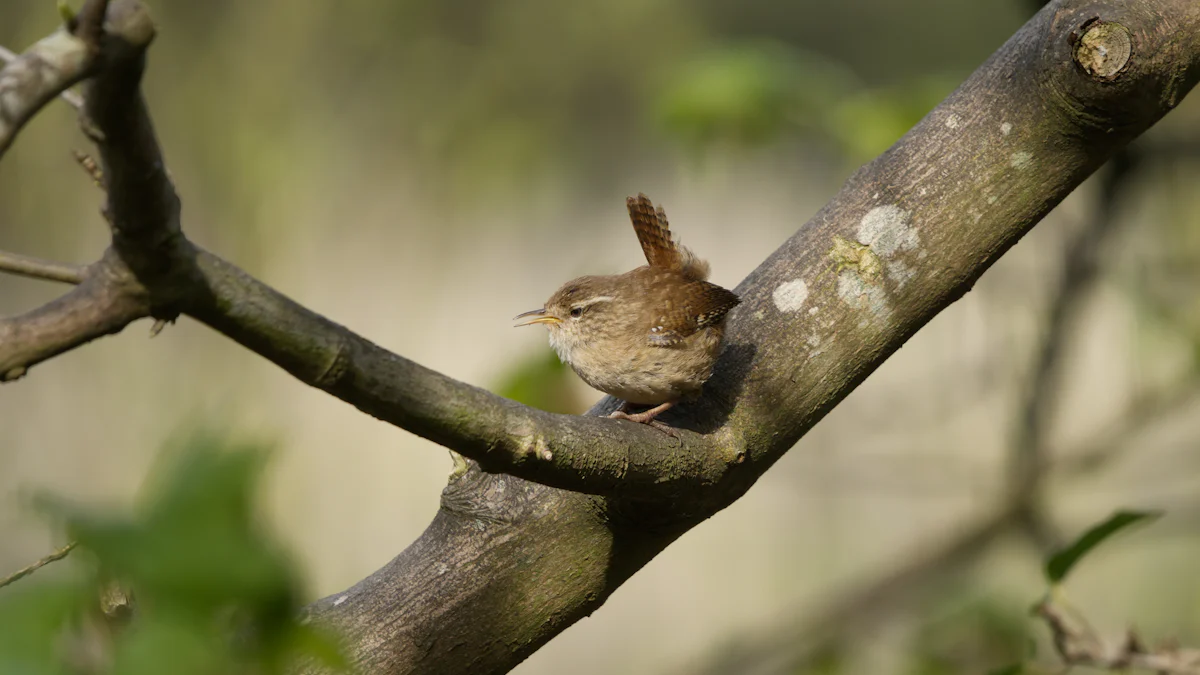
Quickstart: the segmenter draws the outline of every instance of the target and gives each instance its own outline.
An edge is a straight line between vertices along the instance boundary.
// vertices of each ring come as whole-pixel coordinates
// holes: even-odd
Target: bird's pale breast
[[[675,400],[698,391],[709,378],[720,349],[723,326],[713,326],[699,331],[670,347],[647,347],[644,341],[628,345],[605,340],[583,345],[576,345],[574,349],[560,350],[560,354],[583,380],[594,388],[634,404],[652,405]]]

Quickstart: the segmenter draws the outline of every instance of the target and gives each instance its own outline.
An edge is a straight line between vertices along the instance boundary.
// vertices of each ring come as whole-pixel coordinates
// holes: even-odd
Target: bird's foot
[[[621,407],[607,416],[612,419],[623,419],[647,425],[660,431],[674,438],[679,439],[677,431],[668,425],[655,419],[658,415],[676,405],[674,401],[669,401],[639,413],[628,413],[629,403],[624,401]]]

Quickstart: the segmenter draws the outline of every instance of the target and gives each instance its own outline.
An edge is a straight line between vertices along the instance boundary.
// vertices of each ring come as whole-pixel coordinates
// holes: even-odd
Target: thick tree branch
[[[0,383],[15,380],[25,375],[29,367],[100,337],[118,332],[131,322],[149,315],[150,305],[140,286],[111,255],[84,270],[80,284],[52,302],[25,314],[13,317],[0,317]]]
[[[1128,447],[1128,440],[1152,423],[1170,415],[1182,403],[1194,397],[1198,384],[1194,376],[1180,383],[1142,396],[1119,418],[1100,429],[1078,447],[1052,452],[1046,445],[1046,433],[1062,374],[1062,353],[1079,328],[1075,309],[1099,275],[1102,243],[1117,229],[1116,203],[1129,183],[1139,159],[1129,146],[1117,153],[1104,172],[1095,212],[1088,223],[1074,235],[1064,250],[1060,283],[1051,298],[1044,329],[1013,426],[1016,430],[1009,452],[1013,462],[1005,503],[977,526],[946,542],[939,550],[907,562],[846,593],[818,612],[802,609],[745,628],[681,672],[710,675],[799,672],[828,649],[868,632],[899,612],[908,611],[951,577],[980,560],[1005,533],[1021,531],[1043,550],[1060,545],[1049,529],[1040,488],[1052,474],[1071,479],[1092,471],[1110,457]]]
[[[102,336],[118,332],[132,321],[152,314],[155,294],[139,283],[123,258],[110,250],[99,262],[80,270],[10,254],[0,257],[0,270],[78,284],[75,288],[51,303],[20,316],[0,318],[0,382],[18,379],[33,365]],[[8,145],[19,128],[40,107],[75,81],[98,71],[100,83],[126,72],[153,38],[153,27],[138,3],[117,3],[109,13],[109,0],[89,0],[68,26],[41,42],[0,72],[0,152]],[[84,127],[97,139],[104,137],[85,120]],[[88,109],[106,110],[107,98]],[[5,127],[5,119],[15,122]]]
[[[960,296],[1002,253],[1110,155],[1172,108],[1200,75],[1200,8],[1192,0],[1062,1],[1043,10],[949,98],[883,156],[858,172],[826,207],[738,287],[744,300],[730,318],[726,352],[701,399],[669,413],[670,423],[689,430],[678,449],[664,435],[625,422],[540,414],[417,366],[308,311],[184,239],[179,226],[179,201],[167,175],[138,86],[153,28],[136,0],[113,0],[103,34],[104,65],[86,90],[86,128],[100,146],[113,233],[111,279],[133,279],[122,294],[159,319],[191,314],[295,374],[369,412],[453,448],[490,469],[540,481],[543,485],[472,469],[448,485],[440,514],[422,537],[393,562],[349,591],[314,604],[311,617],[343,628],[356,661],[366,672],[503,673],[578,619],[598,607],[613,590],[683,532],[737,499],[803,434],[928,320]],[[0,360],[13,371],[29,366],[0,339]],[[110,326],[137,312],[110,310]],[[60,322],[74,304],[52,311]],[[76,344],[57,338],[57,351]]]
[[[1037,221],[1116,150],[1174,106],[1200,75],[1200,7],[1185,0],[1138,2],[1055,2],[1037,15],[963,85],[881,158],[860,170],[831,202],[738,288],[745,299],[730,318],[729,349],[703,399],[682,412],[695,421],[727,418],[721,431],[746,448],[749,458],[715,492],[732,502],[806,430],[933,315],[968,290],[975,279]],[[528,515],[524,492],[519,502],[486,492],[474,509],[513,518],[479,532],[454,498],[423,537],[389,565],[344,594],[332,596],[312,607],[314,616],[341,626],[352,639],[372,642],[358,656],[375,672],[503,672],[575,619],[595,608],[621,581],[706,513],[675,513],[675,527],[647,528],[669,517],[657,511],[634,511],[631,518],[612,519],[612,501],[590,527],[566,540],[580,552],[562,559],[563,532],[548,533],[546,522]],[[557,520],[596,509],[597,504],[543,489],[537,501],[552,504]],[[521,555],[555,553],[542,565],[516,571],[508,558],[514,535],[524,540]],[[1112,55],[1127,34],[1134,48],[1123,62],[1095,61],[1098,43],[1113,39]],[[428,589],[429,575],[447,557],[471,569]],[[515,602],[495,589],[531,586],[531,576],[539,582],[535,596]],[[554,583],[551,569],[568,564],[580,577]],[[462,479],[481,491],[500,481],[470,473]],[[495,648],[516,633],[524,638],[517,649]],[[470,623],[472,634],[446,628]],[[420,611],[437,607],[437,617],[423,618]]]
[[[94,311],[86,317],[57,303],[8,321],[13,330],[35,319],[43,342],[38,350],[24,341],[0,344],[0,373],[23,374],[29,366],[149,314],[168,320],[184,310],[280,365],[304,382],[323,389],[373,415],[447,446],[488,469],[575,491],[668,496],[715,484],[741,457],[736,450],[727,452],[696,434],[688,434],[686,446],[644,426],[631,423],[552,414],[532,409],[451,379],[395,355],[299,305],[217,257],[197,249],[181,235],[179,199],[170,180],[138,85],[145,65],[144,51],[153,36],[153,27],[140,3],[115,1],[106,23],[105,66],[86,87],[85,126],[99,147],[108,202],[105,211],[113,230],[113,248],[108,257],[110,275],[137,278],[119,294],[92,283],[67,295],[64,303],[102,292],[107,302],[90,301]],[[45,265],[5,265],[0,257],[0,270],[53,274]],[[59,319],[69,316],[85,319],[85,326],[63,326]],[[61,329],[57,334],[46,329],[51,322]],[[118,312],[114,301],[128,299]]]
[[[392,353],[301,306],[216,257],[200,251],[194,261],[207,291],[190,300],[183,310],[276,363],[302,381],[337,396],[373,416],[423,436],[478,462],[488,471],[512,475],[576,492],[650,496],[689,493],[716,483],[738,460],[737,454],[698,434],[686,432],[683,448],[680,442],[644,425],[599,418],[554,414],[537,410],[456,381]]]

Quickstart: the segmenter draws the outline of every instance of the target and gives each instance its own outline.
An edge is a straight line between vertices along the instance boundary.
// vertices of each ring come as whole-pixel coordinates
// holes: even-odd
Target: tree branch
[[[79,343],[77,329],[64,339],[52,330],[79,310],[83,292],[117,288],[123,301],[104,311],[108,327],[120,326],[143,310],[161,321],[182,313],[196,317],[294,374],[368,412],[452,448],[486,467],[543,484],[471,469],[447,486],[440,513],[423,536],[390,564],[346,593],[313,604],[310,616],[341,628],[359,665],[367,672],[503,673],[572,623],[598,607],[613,590],[683,532],[739,498],[802,435],[928,320],[968,290],[976,278],[1106,158],[1165,114],[1200,78],[1200,8],[1191,0],[1144,0],[1138,3],[1067,0],[1049,5],[940,106],[879,159],[859,171],[827,206],[738,287],[744,302],[730,315],[726,351],[701,399],[669,412],[672,425],[689,430],[678,449],[664,435],[627,422],[542,414],[445,377],[392,354],[302,307],[186,240],[179,225],[180,203],[168,177],[138,85],[154,29],[136,0],[113,0],[105,25],[103,66],[86,88],[86,128],[99,145],[114,239],[104,274],[72,291],[66,303],[44,309],[51,350],[15,349],[0,338],[0,361],[10,373]],[[1122,38],[1130,38],[1137,49],[1120,51]]]
[[[715,483],[738,461],[736,453],[725,452],[719,445],[695,433],[686,434],[684,444],[644,425],[614,420],[547,413],[453,380],[387,351],[348,330],[304,308],[213,255],[201,252],[195,260],[208,292],[186,305],[185,311],[284,368],[304,382],[337,396],[371,415],[429,439],[478,462],[487,471],[508,474],[571,491],[602,494],[664,495],[696,490]]]
[[[66,27],[38,42],[17,58],[5,49],[4,60],[8,63],[0,72],[0,158],[4,155],[18,132],[32,116],[47,103],[65,92],[69,87],[96,72],[99,66],[101,25],[108,2],[90,0],[81,12],[74,27]]]
[[[1165,646],[1150,650],[1131,628],[1118,643],[1106,643],[1081,619],[1074,619],[1049,596],[1035,607],[1036,614],[1045,620],[1052,633],[1054,644],[1060,656],[1068,666],[1086,666],[1101,669],[1125,672],[1130,669],[1149,671],[1163,675],[1200,675],[1200,649],[1193,649]]]
[[[1100,272],[1100,252],[1103,244],[1117,228],[1116,206],[1139,160],[1135,151],[1127,147],[1118,152],[1102,173],[1099,198],[1095,213],[1071,240],[1065,250],[1058,287],[1052,298],[1044,324],[1044,337],[1040,344],[1024,392],[1025,396],[1017,422],[1013,446],[1012,489],[1032,493],[1037,491],[1041,482],[1038,478],[1045,463],[1044,448],[1048,421],[1054,410],[1052,403],[1059,391],[1063,348],[1068,342],[1081,304],[1080,299],[1093,284]],[[1038,500],[1030,494],[1031,506]]]
[[[941,542],[918,544],[920,553],[863,584],[844,593],[818,610],[794,610],[787,616],[760,622],[754,627],[725,640],[710,653],[678,670],[679,675],[769,675],[804,672],[804,666],[825,648],[849,636],[867,634],[902,607],[910,607],[914,599],[927,595],[933,585],[941,586],[982,557],[1002,535],[1012,531],[1020,516],[1020,510],[1005,508],[988,515]]]
[[[83,106],[83,98],[69,89],[64,89],[59,95],[63,100],[79,111]],[[17,54],[0,45],[0,60],[7,64],[17,60],[21,57]]]
[[[1200,74],[1200,9],[1190,2],[1161,0],[1140,3],[1056,2],[1038,14],[963,85],[884,155],[858,172],[826,207],[738,287],[744,301],[731,316],[727,337],[730,346],[702,400],[684,409],[690,420],[721,419],[728,443],[746,447],[748,460],[715,491],[732,502],[802,434],[934,314],[961,295],[1015,241],[1118,148],[1173,106]],[[613,501],[579,501],[547,489],[537,498],[559,518],[580,517],[575,537],[527,514],[527,493],[509,500],[486,491],[474,510],[505,514],[505,522],[486,529],[483,542],[471,526],[479,521],[460,511],[457,482],[432,527],[395,561],[349,590],[316,603],[312,615],[343,628],[353,644],[370,639],[373,646],[356,654],[374,672],[504,672],[574,620],[598,607],[623,579],[706,514],[634,510],[630,517],[611,518]],[[1138,50],[1112,74],[1112,64],[1077,64],[1074,49],[1098,16],[1129,31]],[[551,555],[544,564],[514,570],[512,538],[521,538],[520,556]],[[450,578],[427,588],[444,555],[450,557]],[[500,481],[469,472],[470,488],[485,491]],[[538,588],[533,598],[517,600],[497,588]],[[581,576],[570,581],[556,580],[551,570],[566,565]],[[523,636],[516,651],[508,647],[513,634]],[[562,556],[563,539],[579,553]],[[470,573],[455,574],[456,565],[469,567]],[[420,613],[437,607],[435,619]],[[599,506],[604,516],[587,518]],[[471,634],[452,627],[471,625]]]
[[[0,251],[0,271],[30,278],[72,284],[81,284],[84,278],[84,268],[76,265],[72,265],[43,260],[38,258]]]
[[[7,586],[33,573],[42,567],[54,562],[64,559],[76,547],[76,542],[71,542],[33,563],[3,578],[0,578],[0,588]]]
[[[24,376],[29,367],[103,336],[119,332],[129,323],[149,315],[150,305],[140,286],[110,256],[86,269],[82,282],[66,294],[39,308],[19,316],[0,318],[0,383],[16,380]]]
[[[1140,397],[1122,416],[1100,429],[1081,445],[1052,454],[1046,446],[1046,430],[1060,381],[1063,349],[1078,328],[1075,309],[1100,274],[1099,253],[1106,238],[1116,230],[1116,203],[1128,184],[1138,160],[1128,146],[1116,154],[1104,175],[1095,214],[1065,247],[1061,268],[1062,278],[1051,299],[1044,330],[1013,426],[1016,430],[1010,449],[1012,468],[1006,503],[974,527],[947,541],[939,550],[904,563],[840,597],[818,612],[799,610],[786,617],[775,617],[744,629],[681,672],[709,675],[798,672],[827,648],[869,630],[899,612],[908,610],[936,586],[944,586],[946,578],[976,563],[1006,532],[1021,531],[1043,550],[1057,546],[1048,527],[1040,488],[1051,473],[1072,479],[1089,472],[1128,445],[1128,439],[1194,397],[1198,384],[1195,377]]]

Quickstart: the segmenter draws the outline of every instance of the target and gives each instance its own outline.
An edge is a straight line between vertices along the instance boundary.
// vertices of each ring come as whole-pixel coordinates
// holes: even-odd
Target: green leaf
[[[295,621],[302,593],[298,575],[290,559],[258,521],[254,499],[267,452],[262,446],[235,442],[201,431],[187,436],[173,446],[152,476],[139,509],[118,511],[95,509],[50,498],[41,499],[42,508],[62,521],[81,551],[77,559],[94,563],[95,571],[83,582],[26,595],[0,594],[0,672],[4,675],[62,675],[66,672],[60,648],[65,634],[78,630],[71,616],[94,606],[101,581],[112,579],[135,594],[139,605],[128,626],[114,638],[111,675],[146,675],[163,672],[163,663],[180,675],[207,675],[215,673],[270,675],[287,672],[283,665],[302,658],[319,662],[328,669],[345,669],[346,662],[332,637]]]
[[[170,672],[180,675],[208,675],[212,673],[239,673],[229,648],[222,640],[216,623],[192,616],[146,614],[133,623],[128,630],[119,635],[114,651],[112,675],[158,675],[168,663]]]
[[[889,147],[914,126],[953,89],[953,83],[946,78],[930,77],[925,79],[908,82],[901,86],[884,89],[862,90],[832,103],[823,131],[839,144],[842,151],[853,161],[864,161],[874,157]]]
[[[87,605],[88,597],[85,585],[75,582],[42,583],[24,588],[14,587],[0,594],[0,673],[16,675],[56,675],[69,672],[61,658],[60,645],[65,626],[83,613]]]
[[[63,21],[63,25],[70,26],[76,19],[76,13],[65,0],[56,0],[56,8],[61,19]]]
[[[495,388],[496,393],[507,398],[550,412],[570,414],[578,414],[586,410],[587,404],[574,392],[575,376],[552,350],[542,347],[539,352],[525,360],[517,362],[501,380]]]
[[[1094,548],[1117,532],[1140,521],[1157,519],[1163,512],[1135,511],[1122,511],[1117,512],[1105,521],[1089,529],[1072,544],[1050,558],[1046,563],[1045,572],[1048,580],[1054,584],[1061,582],[1075,565]]]
[[[771,142],[784,132],[822,115],[822,106],[845,95],[854,76],[839,65],[777,43],[757,42],[722,47],[705,52],[671,76],[670,83],[655,102],[655,115],[662,128],[697,149],[721,142],[744,146],[755,146]]]

